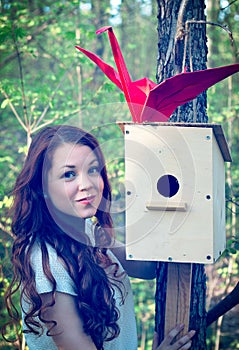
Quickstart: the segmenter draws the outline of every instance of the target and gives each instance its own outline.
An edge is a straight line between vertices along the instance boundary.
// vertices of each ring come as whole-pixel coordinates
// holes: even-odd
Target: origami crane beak
[[[99,57],[93,53],[78,46],[75,47],[98,65],[101,70],[105,73],[107,77],[123,91],[132,116],[133,121],[140,123],[147,121],[167,121],[176,108],[195,98],[202,92],[211,86],[231,75],[239,71],[239,63],[232,65],[203,70],[182,73],[167,79],[158,85],[146,77],[136,81],[132,81],[127,69],[126,65],[117,40],[111,26],[107,26],[97,30],[96,34],[100,34],[107,31],[118,72],[112,67],[106,63]]]

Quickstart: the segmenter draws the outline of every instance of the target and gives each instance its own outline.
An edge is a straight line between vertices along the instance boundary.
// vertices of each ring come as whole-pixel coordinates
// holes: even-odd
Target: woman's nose
[[[81,176],[79,176],[78,188],[80,191],[84,191],[89,190],[92,186],[92,184],[89,178],[90,177],[85,174],[81,174]]]

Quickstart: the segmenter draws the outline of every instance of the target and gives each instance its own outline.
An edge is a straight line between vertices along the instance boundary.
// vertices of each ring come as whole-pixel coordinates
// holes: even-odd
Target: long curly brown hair
[[[34,273],[31,263],[31,253],[36,241],[41,247],[44,273],[52,285],[52,302],[46,307],[50,307],[55,304],[56,282],[50,269],[47,244],[52,246],[65,265],[76,286],[79,312],[82,318],[86,334],[90,335],[97,348],[102,350],[104,341],[111,340],[118,336],[119,330],[117,323],[119,312],[115,304],[112,282],[107,276],[104,268],[113,264],[107,254],[106,241],[111,242],[113,238],[112,220],[110,214],[111,190],[107,175],[104,157],[97,141],[92,135],[76,127],[61,125],[43,128],[34,138],[32,142],[22,170],[17,178],[13,192],[14,200],[12,210],[12,231],[15,236],[12,252],[12,261],[14,268],[14,277],[6,295],[6,299],[9,314],[14,317],[12,298],[13,294],[20,289],[22,303],[23,296],[30,300],[31,306],[24,317],[27,328],[26,332],[32,332],[37,335],[42,334],[43,329],[40,323],[36,320],[36,315],[45,324],[43,313],[45,308],[37,291],[34,277]],[[45,171],[50,170],[53,153],[63,143],[86,145],[92,149],[97,157],[104,186],[102,200],[96,214],[99,230],[102,234],[98,236],[97,248],[90,246],[88,237],[83,231],[80,242],[75,240],[65,233],[60,226],[56,224],[46,204],[43,191]],[[56,323],[52,319],[52,326],[48,332],[49,336]],[[118,268],[116,263],[115,274]]]

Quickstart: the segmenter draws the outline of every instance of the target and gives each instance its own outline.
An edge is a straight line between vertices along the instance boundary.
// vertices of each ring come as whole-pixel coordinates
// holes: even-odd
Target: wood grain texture
[[[188,263],[169,263],[168,266],[167,284],[166,301],[165,329],[165,335],[177,324],[183,324],[185,325],[183,333],[187,332],[189,328],[190,304],[191,286],[192,268],[192,264]]]

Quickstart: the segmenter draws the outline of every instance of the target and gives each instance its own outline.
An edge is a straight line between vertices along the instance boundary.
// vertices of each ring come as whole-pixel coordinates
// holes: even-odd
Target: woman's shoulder
[[[52,275],[56,283],[56,290],[60,292],[68,293],[72,295],[77,295],[76,291],[75,284],[70,275],[62,258],[59,257],[55,249],[51,245],[47,243],[45,244],[46,250],[48,254],[43,253],[43,249],[39,241],[34,243],[31,252],[31,263],[35,276],[36,285],[39,293],[44,293],[52,291],[52,280],[51,282],[48,276]]]
[[[40,242],[41,241],[36,240],[32,246],[30,253],[30,259],[33,266],[37,266],[42,265],[43,255],[43,248]],[[50,244],[46,243],[43,245],[46,247],[46,251],[47,251],[50,263],[59,263],[57,253],[55,249]]]

